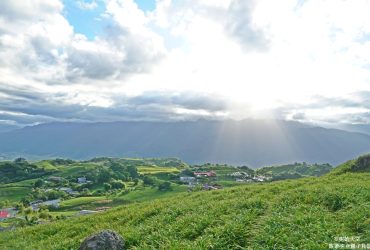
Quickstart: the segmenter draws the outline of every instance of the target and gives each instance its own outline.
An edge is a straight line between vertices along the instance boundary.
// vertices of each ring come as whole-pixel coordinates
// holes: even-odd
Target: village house
[[[92,182],[86,179],[88,178],[84,177],[78,177],[77,179],[77,183],[81,184],[90,183]]]
[[[250,177],[250,175],[248,173],[244,172],[233,172],[235,173],[231,173],[230,176],[235,177]]]
[[[180,177],[180,181],[186,183],[190,183],[188,184],[195,182],[196,180],[196,178],[194,177],[183,176],[185,177]]]
[[[77,195],[80,193],[71,189],[73,188],[63,187],[61,188],[59,188],[59,190],[67,193],[71,195]]]
[[[237,178],[234,180],[237,182],[252,182],[252,180],[251,179],[247,179]]]
[[[199,178],[200,177],[215,177],[217,176],[215,172],[214,171],[210,171],[208,172],[194,172],[194,175]]]
[[[30,203],[32,210],[37,211],[39,210],[40,206],[44,206],[48,207],[50,206],[56,208],[58,208],[60,205],[61,200],[59,199],[54,199],[56,200],[42,201],[35,201]]]
[[[268,180],[271,179],[265,176],[256,176],[252,178],[254,179],[253,180],[257,182],[263,182]]]
[[[63,192],[69,193],[73,191],[72,188],[64,187],[59,188],[60,191],[65,191]]]
[[[6,210],[0,210],[0,221],[2,221],[6,219],[10,218],[10,213]]]

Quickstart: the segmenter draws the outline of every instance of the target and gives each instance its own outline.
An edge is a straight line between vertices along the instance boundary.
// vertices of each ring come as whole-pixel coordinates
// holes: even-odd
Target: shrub
[[[158,186],[158,190],[163,191],[172,190],[171,184],[172,183],[167,181],[162,183]]]

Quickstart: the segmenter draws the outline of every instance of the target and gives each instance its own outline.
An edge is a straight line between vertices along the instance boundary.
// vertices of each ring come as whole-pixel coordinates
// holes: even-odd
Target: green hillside
[[[332,170],[332,166],[329,164],[308,164],[304,162],[302,163],[298,163],[290,164],[275,166],[264,167],[256,170],[256,174],[262,175],[271,176],[273,180],[294,179],[311,176],[320,176],[329,172]]]
[[[87,236],[102,229],[113,229],[120,233],[126,240],[129,249],[328,249],[329,244],[340,243],[337,237],[359,237],[357,243],[370,243],[370,173],[345,173],[338,175],[328,175],[317,178],[313,177],[259,184],[252,184],[220,190],[189,193],[182,193],[172,197],[123,206],[101,214],[73,218],[44,225],[37,225],[0,233],[0,246],[4,249],[77,249],[82,240]]]
[[[331,170],[330,174],[341,174],[349,172],[359,172],[370,173],[370,154],[366,154],[361,156],[356,159],[350,160],[344,163],[337,167],[332,171]]]

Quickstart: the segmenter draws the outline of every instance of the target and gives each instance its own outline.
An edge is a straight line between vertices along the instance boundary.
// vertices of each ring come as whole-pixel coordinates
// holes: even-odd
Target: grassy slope
[[[181,192],[186,192],[187,188],[186,186],[172,185],[172,190],[168,191],[160,191],[156,188],[148,187],[141,187],[136,190],[124,195],[99,196],[87,197],[80,197],[62,201],[61,205],[57,212],[71,212],[71,211],[75,213],[83,209],[91,210],[104,206],[114,207],[119,205],[126,204],[133,202],[139,202],[151,200],[155,199],[160,198],[168,197],[176,195]],[[106,201],[108,202],[101,202]]]
[[[350,160],[340,165],[334,169],[328,174],[331,175],[337,175],[349,172],[368,173],[370,173],[370,154],[366,154],[368,155],[363,155],[359,157],[356,159]]]
[[[115,230],[123,235],[130,249],[290,249],[327,249],[329,243],[334,243],[335,236],[361,236],[361,242],[370,242],[370,173],[347,173],[342,175],[330,175],[318,178],[309,178],[277,182],[266,184],[254,184],[214,191],[180,194],[174,197],[124,206],[102,214],[70,219],[63,221],[0,233],[0,246],[5,249],[77,249],[81,241],[90,234],[106,228]]]
[[[18,182],[0,185],[0,201],[7,200],[11,202],[18,202],[30,192],[32,186],[35,181],[35,179],[31,179],[27,180],[21,181]]]

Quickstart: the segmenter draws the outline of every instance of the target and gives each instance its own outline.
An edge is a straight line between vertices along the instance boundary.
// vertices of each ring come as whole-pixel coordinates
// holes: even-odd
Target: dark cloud
[[[111,76],[118,71],[119,65],[123,63],[116,55],[114,52],[106,51],[92,51],[84,50],[80,49],[70,48],[68,52],[68,61],[67,59],[68,71],[67,77],[69,80],[73,80],[77,78],[84,77],[95,79],[102,79]]]
[[[357,91],[346,97],[333,97],[315,96],[313,99],[313,103],[306,106],[313,108],[333,107],[348,108],[365,108],[370,109],[370,92],[366,91]]]
[[[283,117],[289,117],[294,120],[301,121],[306,121],[311,122],[316,119],[318,123],[319,122],[335,124],[343,123],[344,124],[366,124],[370,123],[370,92],[366,91],[357,91],[345,97],[326,97],[317,95],[313,97],[311,103],[307,104],[285,104],[280,108],[278,109],[280,114],[283,114]],[[333,115],[329,113],[328,115],[323,117],[319,119],[310,117],[307,113],[308,111],[325,109],[328,108],[338,109],[342,111]],[[359,110],[359,112],[355,112],[351,109]]]
[[[178,107],[194,110],[220,111],[225,111],[227,108],[227,100],[219,96],[203,94],[189,92],[178,94],[169,93],[163,92],[153,92],[149,93],[147,92],[140,96],[131,98],[128,101],[129,104],[137,105],[160,104],[158,105]]]
[[[111,107],[100,107],[88,105],[70,104],[66,104],[56,101],[61,97],[65,98],[61,92],[53,95],[29,91],[27,94],[24,89],[8,87],[1,87],[0,92],[8,97],[0,99],[0,120],[11,121],[19,125],[59,121],[74,121],[93,122],[129,120],[164,121],[162,120],[189,120],[207,117],[211,119],[215,112],[226,111],[227,105],[226,100],[220,97],[207,95],[202,95],[191,93],[179,93],[175,94],[166,92],[145,93],[142,95],[134,97],[122,96],[113,97],[115,102]],[[178,108],[193,111],[184,114],[177,112]],[[210,115],[200,112],[199,114],[195,111],[207,111]]]
[[[42,36],[35,36],[30,38],[30,43],[35,54],[40,62],[50,65],[51,64],[56,64],[58,59],[55,54],[51,53],[51,51],[56,48],[55,47],[50,41],[48,37]],[[30,53],[24,53],[26,55]]]
[[[292,119],[295,120],[302,120],[306,119],[306,117],[305,113],[301,112],[293,114]]]

